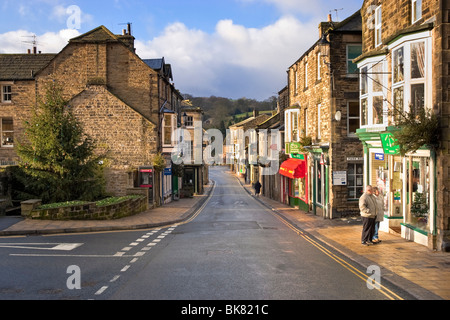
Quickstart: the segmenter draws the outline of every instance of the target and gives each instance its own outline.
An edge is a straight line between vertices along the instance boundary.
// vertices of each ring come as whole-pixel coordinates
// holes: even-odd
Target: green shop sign
[[[380,136],[382,144],[384,151],[385,154],[394,155],[398,155],[400,152],[400,147],[401,146],[397,145],[397,141],[392,133],[380,133]]]
[[[296,142],[290,142],[292,143],[287,143],[286,150],[288,154],[297,154],[302,153],[301,150],[302,147],[300,143]]]

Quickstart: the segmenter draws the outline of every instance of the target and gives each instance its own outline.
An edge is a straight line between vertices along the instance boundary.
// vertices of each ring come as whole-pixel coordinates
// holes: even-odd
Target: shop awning
[[[304,160],[296,159],[290,158],[292,159],[286,160],[288,161],[283,162],[280,168],[279,173],[284,176],[289,178],[294,179],[304,178],[306,175],[306,163]]]

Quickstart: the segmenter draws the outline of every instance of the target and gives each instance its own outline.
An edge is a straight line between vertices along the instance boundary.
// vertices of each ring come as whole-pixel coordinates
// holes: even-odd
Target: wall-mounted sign
[[[333,174],[333,185],[338,186],[346,186],[347,184],[347,171],[334,171]]]
[[[375,160],[385,161],[384,160],[384,154],[380,153],[375,153]]]

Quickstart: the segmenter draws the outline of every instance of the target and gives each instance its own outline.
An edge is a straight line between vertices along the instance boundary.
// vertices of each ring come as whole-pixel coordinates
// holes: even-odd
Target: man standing
[[[261,189],[262,186],[260,182],[259,183],[259,179],[254,186],[255,190],[255,196],[259,197],[259,196]]]
[[[366,191],[361,197],[359,201],[359,206],[363,224],[362,236],[361,241],[363,245],[373,244],[372,240],[374,233],[375,221],[377,214],[377,207],[376,200],[373,195],[373,190],[372,186],[367,186]]]

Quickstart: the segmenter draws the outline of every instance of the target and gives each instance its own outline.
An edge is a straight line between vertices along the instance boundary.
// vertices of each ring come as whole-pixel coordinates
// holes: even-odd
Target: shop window
[[[14,130],[13,119],[11,118],[2,118],[1,121],[1,125],[2,143],[1,147],[13,147],[14,145]]]
[[[426,157],[411,157],[407,159],[406,171],[407,187],[407,199],[408,207],[407,205],[406,223],[412,226],[420,229],[424,231],[429,231],[430,223],[429,219],[430,213],[430,158]]]
[[[364,172],[364,163],[349,163],[348,165],[347,178],[348,200],[356,200],[360,198],[363,194]]]

